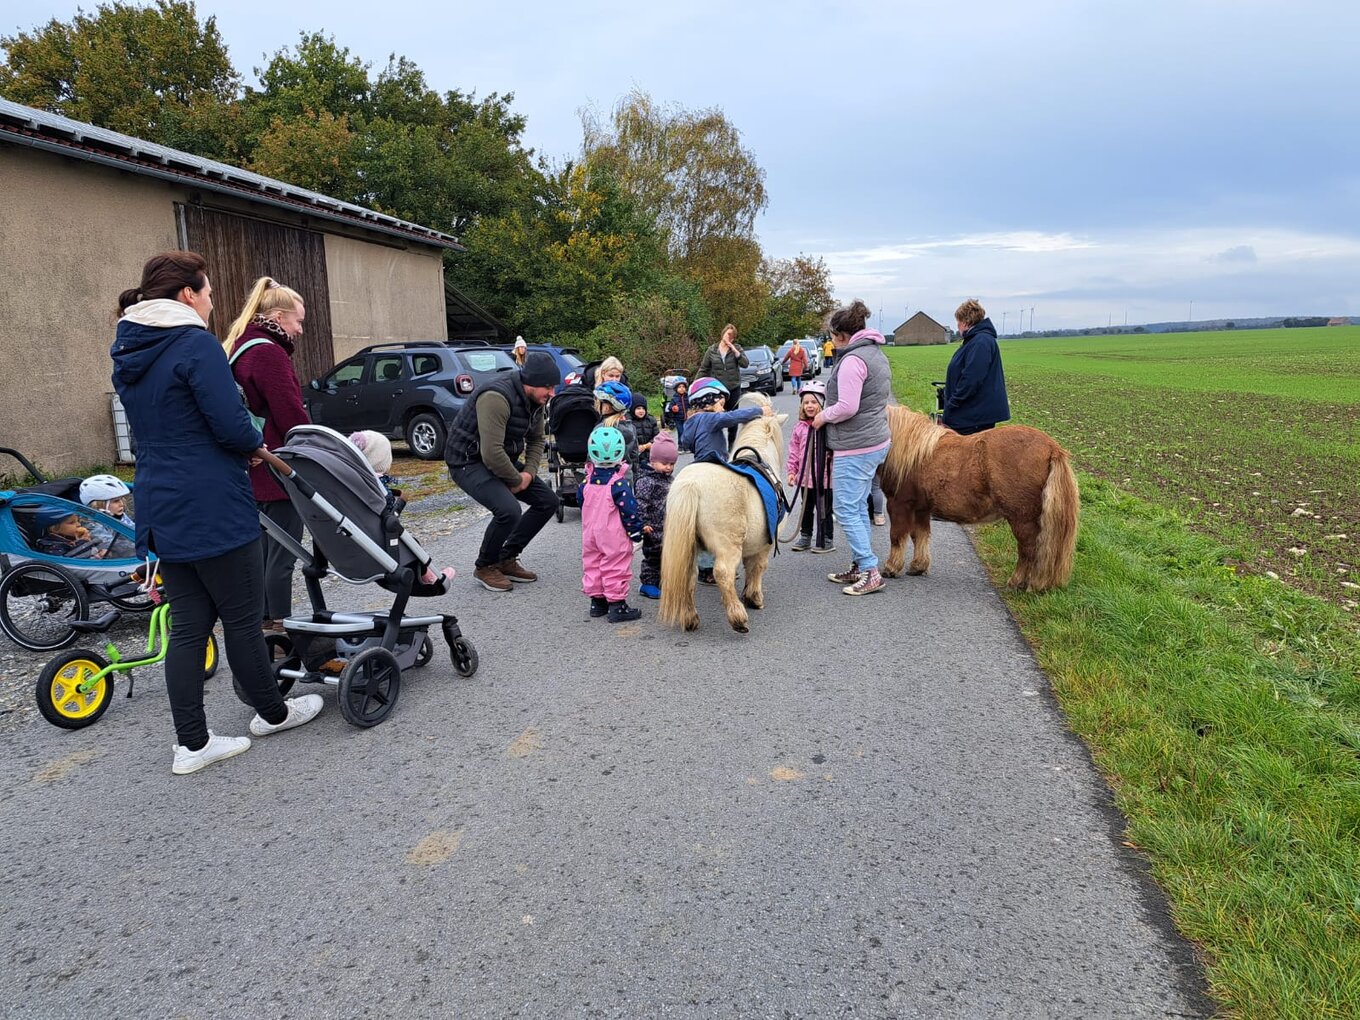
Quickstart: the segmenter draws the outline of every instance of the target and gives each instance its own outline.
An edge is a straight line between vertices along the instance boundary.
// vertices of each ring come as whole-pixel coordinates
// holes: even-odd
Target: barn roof
[[[898,326],[893,332],[895,333],[914,321],[920,319],[924,319],[935,326],[948,332],[946,328],[923,311],[918,311]]]
[[[463,250],[456,237],[223,163],[5,100],[0,98],[0,141],[35,148],[133,173],[245,199],[446,249]]]

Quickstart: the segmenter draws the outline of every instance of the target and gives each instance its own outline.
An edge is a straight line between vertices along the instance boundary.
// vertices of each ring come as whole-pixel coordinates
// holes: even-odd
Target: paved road
[[[689,635],[658,630],[653,602],[635,626],[588,620],[579,585],[579,529],[570,510],[566,525],[551,524],[525,558],[545,580],[496,596],[461,579],[449,603],[482,653],[478,675],[455,679],[442,659],[409,676],[392,719],[371,731],[348,727],[332,703],[313,726],[257,742],[247,755],[189,778],[171,776],[169,713],[151,672],[92,729],[65,734],[34,718],[7,735],[0,791],[0,1015],[22,1017],[1153,1017],[1209,1015],[1199,971],[1138,859],[1120,844],[1120,821],[1081,744],[1069,734],[1034,662],[959,529],[939,527],[930,578],[891,580],[886,594],[844,598],[822,576],[844,557],[781,554],[767,576],[767,606],[744,638],[726,628],[715,590],[700,589],[701,631]],[[209,716],[217,730],[243,733],[248,715],[221,679],[210,686]],[[433,541],[467,578],[479,526]],[[349,605],[377,605],[379,592],[348,590]]]

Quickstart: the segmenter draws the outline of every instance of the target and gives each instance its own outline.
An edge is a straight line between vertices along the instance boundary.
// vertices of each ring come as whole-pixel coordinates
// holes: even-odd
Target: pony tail
[[[1043,491],[1034,572],[1030,582],[1030,589],[1039,592],[1067,586],[1072,572],[1080,508],[1078,484],[1066,451],[1059,448],[1051,456],[1049,473]]]
[[[118,310],[119,316],[126,312],[127,308],[142,301],[143,299],[142,291],[138,288],[132,288],[124,291],[119,295],[118,302]]]
[[[667,499],[664,533],[667,539],[662,543],[661,582],[662,595],[657,620],[664,626],[682,626],[689,631],[698,626],[698,618],[693,609],[693,599],[696,577],[696,543],[698,528],[699,494],[696,487],[686,484],[673,487]]]
[[[277,285],[271,277],[264,276],[256,280],[249,293],[241,312],[231,325],[222,344],[225,353],[230,356],[236,340],[244,331],[258,312],[264,292]]]

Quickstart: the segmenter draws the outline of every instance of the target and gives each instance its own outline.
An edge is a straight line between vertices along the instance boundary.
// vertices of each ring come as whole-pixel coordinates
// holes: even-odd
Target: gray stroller
[[[396,502],[349,439],[324,426],[304,425],[291,429],[285,445],[273,451],[269,467],[279,479],[312,539],[310,551],[262,514],[260,520],[269,536],[299,557],[311,608],[310,616],[295,615],[283,621],[284,635],[268,635],[279,691],[287,693],[295,682],[337,685],[341,714],[352,724],[368,728],[383,721],[396,706],[403,670],[426,665],[435,652],[428,628],[438,625],[449,648],[454,670],[463,677],[474,675],[479,661],[474,646],[461,633],[456,618],[449,614],[404,616],[409,598],[445,595],[447,586],[442,576],[430,585],[419,580],[430,565],[430,557],[402,526]],[[328,573],[354,584],[375,583],[396,596],[390,610],[378,612],[331,611],[326,606],[320,582]]]

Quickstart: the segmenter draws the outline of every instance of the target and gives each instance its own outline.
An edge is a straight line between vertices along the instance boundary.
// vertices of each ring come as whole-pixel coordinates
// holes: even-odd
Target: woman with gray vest
[[[544,406],[562,379],[554,358],[544,351],[529,351],[519,372],[506,372],[484,385],[468,399],[452,423],[444,449],[452,480],[492,514],[475,565],[474,578],[490,591],[511,591],[514,583],[536,582],[538,575],[519,565],[518,556],[558,509],[558,496],[538,475],[545,448]],[[525,503],[529,510],[522,512],[519,503]]]
[[[830,316],[829,327],[836,354],[832,371],[826,386],[826,406],[812,421],[813,428],[827,427],[828,446],[834,453],[832,464],[833,510],[855,558],[848,571],[827,575],[830,581],[843,585],[844,594],[857,596],[879,591],[884,585],[872,547],[868,500],[878,468],[887,457],[890,440],[886,409],[891,390],[891,368],[881,348],[886,339],[876,331],[865,328],[870,309],[858,299],[848,308],[839,309]]]

